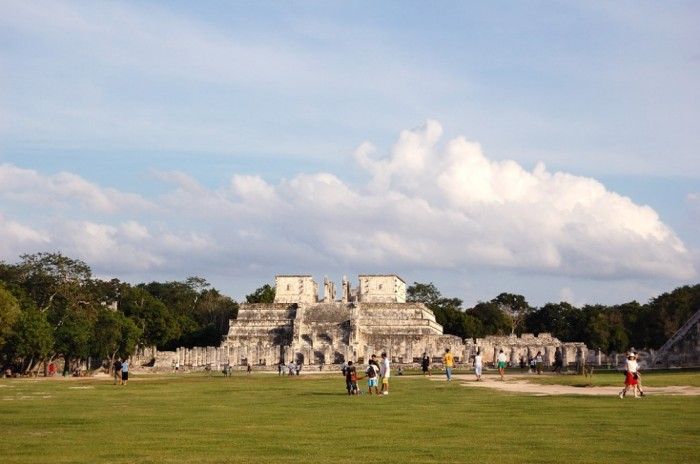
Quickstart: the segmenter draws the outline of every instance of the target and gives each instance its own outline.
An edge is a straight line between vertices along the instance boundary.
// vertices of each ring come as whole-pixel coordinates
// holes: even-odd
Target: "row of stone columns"
[[[190,349],[182,347],[176,349],[176,361],[180,366],[203,367],[208,365],[212,367],[212,369],[219,370],[228,360],[225,350],[220,347],[194,347]]]

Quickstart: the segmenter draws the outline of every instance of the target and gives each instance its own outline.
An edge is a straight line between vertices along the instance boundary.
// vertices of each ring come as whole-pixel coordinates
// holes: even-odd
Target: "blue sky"
[[[697,280],[700,221],[700,78],[700,9],[695,2],[505,2],[499,3],[425,2],[5,2],[0,2],[0,165],[0,259],[13,261],[23,252],[54,248],[89,261],[97,274],[130,280],[179,279],[198,273],[238,299],[277,273],[299,272],[335,278],[366,272],[399,272],[406,280],[434,281],[446,294],[462,297],[469,304],[504,291],[519,291],[535,303],[558,300],[611,303],[648,297]],[[480,145],[478,151],[464,144],[450,153],[451,141],[460,137]],[[437,220],[450,222],[441,230],[431,228]],[[357,236],[346,236],[346,217]],[[582,197],[570,204],[555,199]],[[364,155],[366,142],[375,149]]]

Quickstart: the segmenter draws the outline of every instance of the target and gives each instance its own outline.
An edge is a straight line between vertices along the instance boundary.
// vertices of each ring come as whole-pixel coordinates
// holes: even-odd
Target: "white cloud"
[[[47,246],[50,242],[49,236],[44,232],[37,230],[13,220],[9,220],[0,212],[0,261],[4,258],[16,257],[24,252],[33,250],[37,247]]]
[[[404,269],[446,271],[465,276],[483,269],[512,271],[516,273],[609,279],[690,279],[696,276],[691,253],[650,207],[637,205],[630,199],[614,193],[594,179],[548,170],[540,163],[531,172],[512,161],[492,161],[484,155],[479,145],[459,137],[440,145],[441,126],[430,120],[424,127],[402,133],[386,159],[370,155],[369,143],[357,149],[356,158],[369,175],[366,185],[354,185],[330,173],[301,173],[272,185],[258,176],[233,175],[228,185],[211,189],[183,172],[156,173],[159,179],[175,185],[168,193],[148,201],[137,195],[102,188],[70,173],[48,176],[9,165],[0,166],[0,193],[5,199],[27,201],[52,195],[66,202],[77,202],[108,217],[103,222],[51,216],[49,222],[23,226],[5,220],[0,233],[16,237],[2,251],[4,256],[25,252],[21,236],[28,237],[26,243],[57,247],[100,268],[124,272],[159,272],[181,278],[194,268],[224,276],[236,269],[255,269],[259,272],[302,271],[335,268],[393,271]],[[143,207],[127,210],[131,217],[113,213],[125,204]]]
[[[0,199],[10,202],[18,202],[33,205],[43,205],[78,204],[82,207],[99,213],[112,213],[126,209],[151,209],[154,205],[137,194],[121,192],[113,188],[104,188],[90,182],[75,174],[64,172],[49,176],[43,175],[34,170],[21,168],[10,164],[0,164]]]

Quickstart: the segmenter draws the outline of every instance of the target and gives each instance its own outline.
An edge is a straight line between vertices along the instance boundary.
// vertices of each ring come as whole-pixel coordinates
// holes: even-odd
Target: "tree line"
[[[40,253],[21,256],[20,261],[14,264],[0,262],[0,365],[15,372],[32,373],[58,358],[64,358],[64,373],[76,367],[88,359],[113,360],[117,357],[128,357],[140,346],[155,346],[163,350],[174,349],[179,346],[218,346],[228,330],[229,320],[236,317],[239,305],[232,299],[222,294],[202,278],[192,276],[184,281],[142,283],[133,285],[114,279],[107,281],[93,277],[89,266],[84,262],[55,253]]]
[[[22,255],[16,264],[0,262],[0,365],[16,372],[35,372],[52,360],[63,358],[65,372],[89,359],[110,360],[131,355],[140,346],[155,346],[160,350],[173,350],[180,346],[218,346],[228,331],[229,321],[238,315],[238,303],[214,288],[203,278],[191,277],[183,281],[141,283],[134,285],[114,279],[108,281],[93,277],[90,267],[82,261],[53,252]],[[407,288],[407,300],[425,303],[433,312],[446,333],[466,338],[476,338],[494,334],[499,335],[550,332],[562,341],[581,341],[595,349],[621,352],[630,347],[658,349],[700,306],[700,285],[681,287],[652,299],[643,305],[635,301],[615,306],[589,305],[578,308],[564,302],[531,307],[522,295],[503,293],[488,302],[480,302],[470,308],[463,308],[463,300],[443,296],[433,283],[415,283]],[[245,297],[247,303],[273,302],[275,287],[266,284]]]
[[[579,308],[565,302],[546,304],[540,307],[530,307],[524,296],[510,293],[502,293],[490,301],[478,303],[470,308],[463,308],[463,302],[458,298],[443,297],[435,285],[416,282],[407,288],[407,300],[425,303],[435,314],[437,322],[444,326],[444,332],[466,338],[479,338],[488,335],[501,335],[548,332],[563,341],[582,341],[590,348],[607,352],[622,352],[632,347],[639,349],[657,349],[685,323],[700,307],[700,284],[692,286],[683,286],[653,298],[643,305],[635,301],[617,305],[586,305]]]

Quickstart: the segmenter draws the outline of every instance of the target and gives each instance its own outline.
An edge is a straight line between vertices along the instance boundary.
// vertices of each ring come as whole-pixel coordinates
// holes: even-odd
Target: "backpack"
[[[375,378],[377,375],[376,367],[372,364],[370,364],[366,370],[368,378]]]

